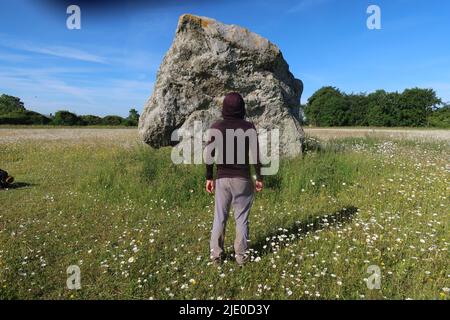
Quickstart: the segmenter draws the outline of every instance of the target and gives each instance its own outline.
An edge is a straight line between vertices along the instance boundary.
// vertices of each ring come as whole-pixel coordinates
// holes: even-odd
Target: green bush
[[[347,113],[348,115],[348,104],[345,95],[339,89],[332,87],[324,87],[315,92],[308,100],[308,104],[305,110],[306,115],[310,124],[317,126],[343,126],[348,124]]]
[[[12,112],[4,114],[0,114],[0,124],[19,125],[45,125],[50,123],[51,119],[36,112],[26,110],[24,111],[20,111]]]
[[[4,114],[14,112],[18,112],[25,111],[24,103],[18,98],[13,96],[2,94],[0,97],[0,114]]]
[[[133,108],[129,111],[129,115],[125,120],[125,125],[130,126],[137,126],[139,121],[140,116],[137,110]]]
[[[80,115],[81,121],[81,123],[84,125],[101,125],[102,123],[102,118],[94,115],[82,115],[81,117]]]
[[[428,125],[433,127],[446,128],[450,128],[450,105],[445,105],[444,107],[436,109],[432,113],[428,118]]]
[[[424,89],[414,88],[404,90],[404,91],[399,98],[397,125],[399,126],[418,127],[427,125],[427,119],[429,115],[431,115],[433,107],[440,104],[441,100],[437,96],[433,89]]]
[[[322,151],[323,148],[321,142],[316,138],[310,136],[306,136],[303,142],[302,146],[303,150],[302,150],[305,154],[309,152],[320,151]]]
[[[128,119],[124,119],[122,125],[131,127],[132,126],[137,126],[138,124],[138,122],[133,120],[131,120],[127,118]]]
[[[75,114],[68,111],[58,111],[56,112],[53,120],[53,124],[56,125],[68,126],[81,125],[82,121],[80,117]]]
[[[110,116],[105,116],[102,120],[102,124],[105,125],[115,126],[119,125],[123,125],[125,121],[122,117],[113,115],[108,115]]]
[[[384,90],[378,90],[368,95],[364,93],[356,94],[345,94],[338,89],[333,87],[323,87],[317,91],[308,99],[308,103],[305,109],[306,120],[312,125],[325,127],[330,126],[367,126],[400,127],[419,127],[426,126],[429,118],[433,111],[433,107],[441,104],[441,100],[437,97],[436,92],[432,89],[423,89],[419,88],[407,89],[401,93],[397,92],[387,92]]]

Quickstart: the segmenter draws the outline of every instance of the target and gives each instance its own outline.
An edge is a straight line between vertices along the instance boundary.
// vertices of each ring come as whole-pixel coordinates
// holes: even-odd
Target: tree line
[[[0,97],[0,124],[19,125],[45,125],[68,126],[107,125],[105,126],[137,126],[140,116],[137,110],[133,109],[130,110],[128,117],[124,118],[116,115],[110,115],[103,117],[92,115],[80,115],[64,110],[57,111],[55,114],[45,115],[26,109],[21,99],[10,95],[2,94]]]
[[[307,104],[301,107],[304,111],[303,124],[321,127],[344,126],[369,126],[392,127],[433,127],[450,128],[450,104],[442,102],[433,89],[414,88],[405,90],[401,93],[378,90],[372,93],[347,94],[334,87],[328,86],[316,91],[308,100]],[[58,111],[53,115],[45,115],[26,109],[21,99],[10,95],[2,94],[0,98],[0,124],[25,125],[47,125],[70,126],[102,125],[113,126],[137,126],[140,115],[135,109],[130,109],[128,117],[124,118],[116,115],[110,115],[103,117],[92,115],[80,115],[64,110]]]
[[[321,127],[344,126],[369,126],[392,127],[437,127],[450,128],[450,105],[442,102],[433,89],[414,88],[405,90],[401,93],[397,92],[387,92],[383,90],[378,90],[372,93],[347,94],[334,87],[328,86],[317,90],[308,100],[306,106],[303,106],[304,114],[304,124]]]

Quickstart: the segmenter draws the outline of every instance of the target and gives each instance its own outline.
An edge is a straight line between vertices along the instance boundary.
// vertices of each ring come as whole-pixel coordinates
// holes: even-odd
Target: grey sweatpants
[[[247,261],[248,257],[246,251],[248,247],[247,242],[249,236],[248,225],[248,218],[250,210],[252,206],[254,195],[254,187],[251,180],[243,178],[221,178],[216,180],[215,185],[215,213],[210,244],[211,252],[211,258],[214,259],[220,258],[224,251],[224,241],[226,225],[231,205],[234,210],[234,216],[236,224],[236,235],[234,245],[236,261],[241,264]]]

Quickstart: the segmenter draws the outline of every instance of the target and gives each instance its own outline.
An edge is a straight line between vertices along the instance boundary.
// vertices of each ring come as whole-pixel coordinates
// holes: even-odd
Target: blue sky
[[[380,89],[394,91],[416,86],[435,89],[445,101],[450,101],[450,2],[438,0],[295,0],[279,0],[273,1],[253,0],[177,1],[164,5],[137,6],[116,0],[118,10],[109,10],[108,1],[97,1],[101,6],[94,8],[81,5],[82,17],[82,30],[68,30],[66,26],[67,15],[64,6],[49,6],[47,1],[27,0],[2,1],[0,13],[0,92],[21,97],[28,109],[48,114],[63,109],[82,114],[115,114],[125,116],[132,106],[141,111],[152,90],[159,64],[172,42],[179,14],[190,13],[211,17],[223,22],[241,25],[269,39],[280,47],[292,73],[304,81],[305,87],[302,103],[318,88],[328,85],[335,86],[347,92],[368,92]],[[367,8],[371,3],[381,7],[382,30],[369,30],[366,26]]]

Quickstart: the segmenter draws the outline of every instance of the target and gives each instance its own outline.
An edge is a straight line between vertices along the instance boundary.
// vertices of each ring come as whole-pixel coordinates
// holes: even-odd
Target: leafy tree
[[[445,104],[445,105],[439,108],[435,108],[432,112],[430,116],[428,118],[428,124],[433,127],[448,128],[450,128],[450,104]]]
[[[397,126],[423,126],[427,125],[427,119],[431,114],[434,107],[442,103],[442,101],[437,97],[436,92],[432,89],[426,89],[415,88],[411,89],[406,89],[401,95],[399,103],[398,119]]]
[[[62,110],[63,111],[58,111],[56,112],[53,120],[53,124],[55,125],[72,126],[77,125],[81,125],[82,123],[81,118],[79,117],[75,114],[68,111]]]
[[[314,93],[309,100],[305,109],[306,119],[309,123],[318,126],[341,126],[345,125],[358,126],[384,126],[388,127],[397,126],[423,126],[428,125],[427,121],[431,121],[443,123],[440,117],[447,114],[445,110],[433,117],[433,108],[441,104],[441,101],[436,95],[435,91],[431,89],[421,89],[419,88],[407,89],[402,93],[379,90],[369,94],[362,93],[358,94],[346,94],[333,87],[323,87]]]
[[[0,97],[0,114],[8,113],[10,112],[25,111],[24,103],[19,98],[12,96],[4,94],[3,93]]]
[[[105,125],[115,126],[124,124],[124,121],[125,119],[119,116],[111,115],[107,116],[105,116],[102,120],[102,124]]]
[[[133,108],[129,111],[129,115],[127,119],[134,121],[139,121],[140,115],[136,109]]]
[[[310,124],[317,126],[343,126],[348,125],[348,111],[349,107],[348,102],[344,94],[342,94],[340,90],[334,87],[323,87],[314,93],[308,100],[307,106],[305,109],[306,116]]]
[[[377,90],[377,91],[368,95],[367,98],[368,99],[367,104],[368,111],[367,116],[367,124],[370,126],[381,126],[388,127],[397,126],[398,110],[398,105],[400,96],[397,92],[389,93],[383,90]]]
[[[21,125],[45,125],[50,123],[51,119],[36,112],[26,110],[24,111],[16,111],[3,114],[0,114],[0,124]]]
[[[367,126],[368,124],[369,101],[365,93],[355,94],[352,93],[346,96],[348,105],[348,125],[355,126]]]
[[[82,124],[85,125],[101,125],[102,123],[102,118],[98,116],[92,115],[83,115],[81,116],[80,116]]]
[[[35,125],[42,125],[47,124],[51,122],[50,118],[40,114],[36,112],[26,110],[24,103],[20,99],[20,98],[4,94],[0,95],[0,124]]]
[[[139,121],[140,116],[137,110],[133,108],[129,111],[129,116],[125,119],[124,124],[128,126],[137,126]]]

